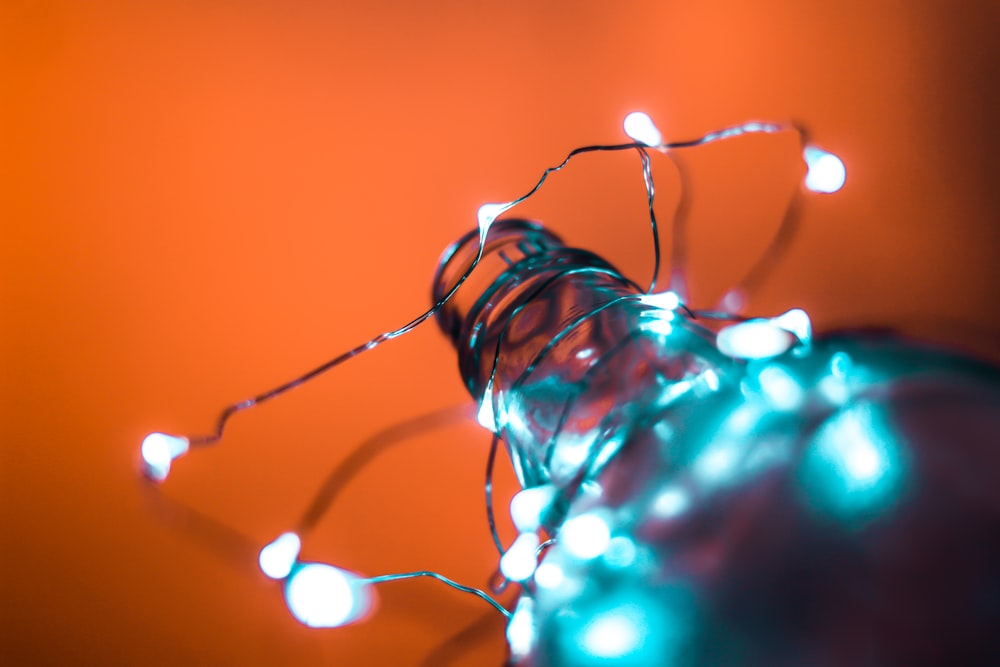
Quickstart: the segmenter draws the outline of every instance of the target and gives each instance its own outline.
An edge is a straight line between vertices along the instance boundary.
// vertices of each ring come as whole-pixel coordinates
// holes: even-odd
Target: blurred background
[[[221,445],[178,460],[165,484],[153,488],[137,474],[138,443],[151,430],[196,434],[210,430],[220,407],[265,390],[423,311],[440,250],[473,225],[479,204],[518,197],[573,146],[622,141],[621,120],[628,111],[646,110],[671,142],[749,120],[797,120],[848,165],[848,184],[838,195],[808,197],[795,245],[750,297],[749,311],[765,316],[804,306],[819,329],[887,325],[998,359],[1000,320],[999,134],[1000,6],[994,1],[873,1],[540,2],[97,1],[88,3],[7,0],[0,5],[0,655],[4,665],[490,665],[504,660],[503,619],[479,600],[425,580],[382,585],[378,611],[363,624],[323,632],[302,627],[286,610],[280,587],[256,570],[256,549],[299,523],[339,465],[361,446],[372,455],[304,536],[303,556],[371,575],[430,568],[465,583],[484,587],[496,563],[483,512],[482,477],[490,438],[472,419],[448,341],[430,324],[278,400],[234,418]],[[793,134],[743,137],[688,151],[691,301],[710,308],[764,250],[805,170]],[[641,283],[649,279],[652,256],[639,161],[633,153],[578,158],[517,213],[541,219],[572,243],[604,255]],[[660,155],[653,157],[660,219],[667,221],[678,198],[677,173]],[[515,483],[503,464],[498,472],[499,514]]]

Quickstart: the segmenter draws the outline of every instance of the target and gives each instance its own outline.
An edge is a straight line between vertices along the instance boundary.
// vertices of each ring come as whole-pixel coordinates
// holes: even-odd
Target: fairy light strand
[[[806,186],[817,192],[833,192],[842,187],[846,172],[838,157],[806,144],[806,131],[792,124],[750,122],[712,132],[693,140],[665,143],[647,115],[641,114],[640,125],[644,125],[642,139],[632,133],[626,120],[626,130],[635,142],[585,146],[572,149],[560,163],[546,168],[533,186],[524,195],[508,202],[484,204],[477,213],[479,232],[475,256],[453,285],[427,310],[400,327],[383,333],[280,385],[220,410],[213,432],[189,438],[153,432],[143,441],[142,452],[148,476],[162,482],[169,472],[171,461],[188,451],[189,447],[214,444],[221,439],[229,419],[239,412],[271,400],[388,341],[408,333],[441,311],[478,267],[484,255],[488,234],[495,220],[535,194],[552,174],[563,170],[574,157],[593,152],[635,151],[640,158],[653,246],[653,273],[645,295],[654,295],[661,263],[660,235],[655,210],[655,189],[649,147],[665,153],[678,170],[681,193],[674,213],[671,288],[682,278],[683,246],[680,237],[685,208],[685,173],[670,151],[689,148],[745,134],[795,131],[799,136],[810,171]],[[298,573],[330,571],[338,586],[365,586],[423,577],[434,579],[458,591],[479,597],[509,619],[513,614],[481,589],[460,584],[435,571],[423,570],[361,578],[322,563],[297,563],[301,541],[296,533],[286,533],[260,551],[260,564],[265,573],[275,579],[287,579],[286,597]],[[493,386],[505,328],[498,339],[486,395],[482,400],[491,402],[494,428],[487,463],[484,491],[489,529],[495,545],[502,558],[507,553],[498,534],[493,505],[493,471],[502,428],[499,397]],[[797,196],[792,198],[769,248],[738,285],[742,289],[756,281],[788,245],[794,233],[798,210]],[[599,313],[631,297],[623,297],[601,304],[564,327],[515,381],[511,389],[515,390],[561,338]],[[688,314],[688,332],[711,340],[713,333],[693,323],[696,318],[744,321],[742,316],[723,312],[690,310],[680,297],[671,310]],[[576,475],[576,484],[569,484],[569,501],[575,495],[601,448],[593,449]],[[574,270],[558,272],[537,289],[536,295],[555,281],[573,274]],[[532,548],[536,560],[558,538],[552,538]],[[555,431],[561,430],[571,401],[567,399]],[[363,613],[349,609],[343,611],[347,623],[351,613]],[[530,299],[508,316],[512,320]],[[507,578],[493,590],[503,591]],[[306,616],[299,619],[311,625]],[[627,281],[639,292],[637,284]],[[630,342],[630,336],[618,345]],[[510,265],[512,260],[500,255]]]
[[[432,578],[461,592],[477,596],[487,602],[507,618],[511,618],[511,613],[498,602],[482,590],[460,584],[437,572],[424,570],[412,572],[382,575],[365,579],[368,584],[377,584],[423,577]]]
[[[213,433],[186,438],[191,446],[201,446],[213,444],[221,440],[226,424],[233,415],[277,397],[365,352],[374,349],[383,343],[407,333],[435,315],[447,304],[480,263],[489,229],[498,216],[512,209],[535,194],[552,174],[561,171],[577,155],[595,152],[612,152],[635,150],[640,156],[647,196],[647,203],[654,242],[654,270],[649,291],[655,289],[660,260],[659,235],[655,215],[655,192],[650,161],[646,143],[637,141],[628,143],[584,146],[571,150],[561,162],[545,169],[533,187],[516,199],[503,204],[485,204],[480,208],[479,217],[480,237],[476,256],[451,288],[427,310],[399,328],[382,333],[291,380],[248,399],[227,406],[219,413]],[[750,122],[709,133],[696,139],[662,144],[654,147],[664,152],[693,147],[745,134],[778,132],[792,130],[798,134],[802,143],[806,140],[806,132],[796,125],[771,123]],[[835,159],[833,155],[812,147],[806,147]]]

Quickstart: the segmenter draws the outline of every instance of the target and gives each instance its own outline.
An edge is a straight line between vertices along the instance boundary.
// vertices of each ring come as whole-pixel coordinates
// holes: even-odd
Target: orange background
[[[427,568],[482,586],[496,563],[483,518],[481,476],[489,438],[465,416],[431,428],[407,420],[467,402],[449,344],[429,325],[275,402],[236,417],[222,445],[181,459],[167,482],[154,493],[137,478],[136,453],[145,432],[206,432],[222,405],[250,396],[416,315],[425,305],[438,252],[473,224],[479,203],[517,197],[573,146],[621,140],[620,121],[629,110],[647,110],[670,141],[749,120],[800,120],[848,165],[848,186],[836,196],[808,198],[796,245],[750,300],[755,314],[807,307],[818,327],[890,323],[996,357],[1000,319],[998,139],[1000,10],[996,2],[800,2],[285,2],[55,2],[7,0],[0,9],[2,72],[0,168],[0,428],[0,662],[7,665],[337,664],[499,664],[504,654],[503,621],[480,601],[423,580],[382,586],[379,611],[365,624],[329,631],[306,630],[289,616],[277,585],[256,572],[256,549],[297,522],[329,474],[359,445],[390,426],[406,432],[351,481],[305,541],[303,556],[371,574]],[[688,152],[693,304],[709,307],[762,251],[803,171],[793,136],[742,137]],[[543,219],[570,242],[604,254],[641,282],[648,279],[651,254],[638,161],[632,154],[584,156],[520,211]],[[661,219],[668,220],[677,192],[676,174],[664,157],[654,159]],[[441,642],[472,624],[457,646]],[[501,494],[514,487],[504,471]]]

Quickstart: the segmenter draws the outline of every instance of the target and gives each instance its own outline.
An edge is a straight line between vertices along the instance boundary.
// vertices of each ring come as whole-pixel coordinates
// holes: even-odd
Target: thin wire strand
[[[638,152],[642,165],[642,173],[647,196],[647,205],[652,234],[652,241],[654,253],[654,263],[652,276],[647,293],[654,293],[659,274],[661,262],[661,252],[659,234],[659,226],[657,222],[654,208],[655,188],[649,155],[645,148],[638,148]]]
[[[380,334],[309,371],[289,381],[246,400],[226,406],[219,414],[213,433],[189,438],[191,446],[209,445],[221,440],[227,422],[235,414],[277,397],[371,349],[409,332],[433,316],[450,300],[479,264],[483,256],[489,225],[481,230],[476,257],[451,289],[427,310],[399,328]],[[655,288],[660,263],[659,232],[654,209],[655,192],[647,144],[639,142],[617,144],[584,146],[571,150],[561,162],[544,170],[535,185],[523,195],[503,206],[504,213],[532,196],[541,188],[550,174],[560,171],[577,155],[594,152],[637,151],[641,159],[654,245],[654,272],[648,292]],[[793,124],[761,123],[754,122],[725,128],[692,140],[661,144],[653,147],[665,151],[688,148],[743,134],[764,132],[768,133],[795,130],[804,143],[805,131]],[[790,216],[786,215],[777,235],[782,235]],[[747,278],[757,279],[758,275],[754,274]],[[773,260],[773,251],[768,258]]]
[[[377,584],[421,577],[427,577],[432,578],[462,592],[474,595],[486,601],[506,617],[510,618],[512,614],[498,602],[482,590],[460,584],[436,572],[430,571],[417,571],[413,572],[383,575],[365,579],[364,581],[371,584]]]
[[[434,315],[448,302],[469,277],[481,260],[484,252],[484,239],[481,235],[476,257],[451,289],[429,309],[406,324],[394,330],[380,334],[368,341],[283,384],[244,401],[227,406],[219,415],[214,432],[208,435],[199,436],[189,439],[192,446],[213,444],[221,439],[227,422],[236,413],[274,398],[298,386],[387,341],[409,332]]]

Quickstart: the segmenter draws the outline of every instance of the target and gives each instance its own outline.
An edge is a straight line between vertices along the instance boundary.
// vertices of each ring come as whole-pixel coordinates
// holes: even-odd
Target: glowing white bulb
[[[716,345],[720,352],[730,357],[746,359],[763,359],[777,356],[787,351],[796,343],[796,338],[792,333],[768,320],[760,319],[753,319],[723,328],[716,337]]]
[[[556,589],[566,581],[566,576],[562,568],[557,564],[547,559],[538,565],[534,577],[534,581],[537,586],[548,589]]]
[[[525,581],[533,575],[537,566],[536,551],[539,545],[539,539],[536,533],[521,533],[510,548],[505,552],[500,561],[500,571],[509,581],[521,582]]]
[[[589,560],[602,554],[609,544],[611,537],[610,527],[604,517],[594,512],[588,512],[576,516],[566,521],[559,532],[558,537],[558,543],[571,555],[583,560]]]
[[[288,576],[297,560],[301,545],[300,536],[291,532],[286,532],[264,547],[259,553],[259,565],[264,574],[273,579],[282,579]]]
[[[625,117],[623,126],[626,134],[631,138],[636,141],[652,147],[656,147],[662,145],[662,135],[649,116],[642,112],[632,112]]]
[[[673,314],[669,312],[664,313],[658,313],[656,317],[642,319],[639,324],[639,330],[645,332],[662,336],[668,336],[672,334],[674,330],[673,319]]]
[[[510,505],[510,511],[513,522],[519,532],[525,533],[536,531],[541,527],[541,523],[544,516],[552,506],[558,492],[557,487],[551,483],[521,490],[512,499]]]
[[[286,604],[294,617],[308,627],[337,627],[356,620],[368,610],[371,602],[370,584],[350,573],[330,565],[319,563],[306,563],[293,571],[285,586]]]
[[[507,203],[487,203],[480,206],[477,213],[478,224],[480,229],[481,238],[485,238],[486,234],[496,219],[507,210],[514,205],[509,202]]]
[[[853,360],[846,352],[841,351],[836,353],[831,357],[829,365],[829,373],[821,379],[818,385],[819,391],[831,404],[840,406],[846,404],[851,395],[850,373],[852,372]]]
[[[634,604],[618,609],[614,609],[599,615],[589,621],[582,631],[581,646],[588,656],[609,661],[625,657],[637,650],[643,643],[647,629],[640,608]]]
[[[644,294],[638,299],[641,303],[663,309],[669,311],[674,311],[679,307],[680,303],[679,295],[673,291],[667,291],[667,292],[651,294]]]
[[[810,316],[802,309],[792,309],[781,315],[770,319],[773,324],[794,334],[804,344],[810,344],[812,337],[812,326]]]
[[[154,431],[145,437],[141,446],[141,454],[147,474],[152,478],[158,481],[163,481],[168,476],[172,460],[185,453],[189,448],[189,440],[181,436],[174,436]]]
[[[701,373],[702,380],[710,391],[717,391],[721,386],[719,374],[713,369],[707,369]]]
[[[678,516],[688,509],[690,505],[690,498],[687,492],[678,487],[672,486],[668,486],[659,492],[652,502],[651,510],[654,515],[661,518],[668,519]]]
[[[611,567],[621,569],[629,568],[636,562],[638,551],[636,544],[632,539],[623,535],[619,535],[611,539],[602,557],[604,562]]]
[[[704,485],[712,485],[723,484],[731,481],[739,463],[739,441],[719,440],[713,442],[701,452],[692,464],[692,471],[695,478]]]
[[[497,429],[506,426],[506,412],[501,409],[499,422],[494,412],[493,404],[494,400],[493,393],[493,383],[492,378],[488,381],[477,415],[477,420],[480,425],[492,432],[497,432]],[[496,399],[499,404],[504,398],[501,391]]]
[[[514,660],[519,660],[529,655],[534,646],[536,635],[534,616],[534,602],[530,597],[522,596],[518,601],[507,627],[506,636],[511,655]]]
[[[840,158],[829,152],[814,146],[806,146],[803,155],[808,167],[805,184],[808,189],[814,192],[827,194],[836,192],[842,188],[846,180],[846,167]]]
[[[799,408],[805,400],[805,392],[797,380],[786,370],[782,367],[777,365],[769,365],[759,372],[758,381],[762,391],[772,407],[780,411],[791,411]]]

